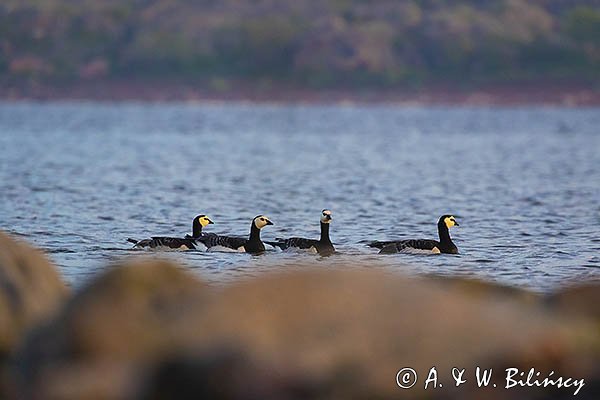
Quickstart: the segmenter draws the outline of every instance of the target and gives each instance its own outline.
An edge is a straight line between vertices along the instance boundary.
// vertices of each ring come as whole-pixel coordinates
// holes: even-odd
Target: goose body
[[[387,241],[375,241],[368,244],[368,246],[380,249],[380,254],[388,254],[402,252],[407,252],[412,253],[417,252],[437,254],[443,253],[448,254],[458,254],[458,249],[451,239],[449,232],[449,228],[459,225],[453,215],[443,215],[438,222],[438,227],[439,241],[428,239],[415,239]]]
[[[241,237],[228,236],[213,234],[209,234],[202,237],[201,243],[205,245],[208,250],[214,250],[218,248],[225,248],[235,250],[243,251],[242,247],[243,247],[248,239]]]
[[[185,250],[189,250],[196,249],[196,243],[194,239],[185,238],[165,237],[152,237],[148,239],[138,240],[129,238],[127,239],[129,242],[134,244],[134,248],[150,248],[154,249],[159,248],[164,248]]]
[[[319,240],[298,237],[286,238],[287,239],[277,238],[275,242],[266,242],[269,244],[280,248],[283,250],[295,248],[296,249],[311,250],[321,255],[329,255],[334,253],[335,249],[329,237],[329,227],[332,219],[330,210],[324,209],[322,213],[320,224],[321,230],[321,235]]]
[[[213,223],[206,215],[199,215],[194,218],[192,225],[192,235],[187,235],[182,238],[173,237],[155,236],[148,239],[139,240],[128,238],[127,241],[134,244],[134,248],[143,248],[160,249],[158,248],[173,249],[190,250],[198,248],[198,240],[206,234],[202,232],[202,228]]]
[[[260,238],[260,233],[261,229],[268,225],[273,225],[269,218],[263,215],[259,215],[252,220],[249,238],[245,238],[212,234],[205,235],[198,239],[198,241],[204,244],[209,249],[218,247],[232,249],[236,251],[245,252],[253,254],[261,253],[265,251],[265,247]]]

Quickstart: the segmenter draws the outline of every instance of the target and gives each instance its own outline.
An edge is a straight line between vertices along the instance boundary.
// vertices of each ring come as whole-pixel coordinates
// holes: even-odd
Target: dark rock
[[[26,244],[12,238],[0,231],[0,364],[12,350],[26,330],[48,317],[52,314],[66,297],[68,291],[56,270],[41,253]]]
[[[163,261],[140,261],[124,265],[117,265],[76,294],[67,304],[60,315],[52,323],[32,333],[25,347],[21,350],[15,369],[15,379],[22,397],[38,399],[111,399],[126,398],[128,393],[132,393],[147,367],[176,351],[191,333],[190,329],[198,329],[202,325],[195,324],[191,315],[202,311],[202,300],[205,296],[205,285],[178,267]]]
[[[593,318],[600,324],[600,282],[593,282],[586,284],[573,286],[560,291],[550,297],[550,304],[558,310],[570,315],[576,315]]]
[[[230,399],[243,400],[260,399],[287,400],[316,398],[323,397],[319,387],[314,381],[298,381],[298,377],[288,371],[282,366],[266,365],[247,358],[243,351],[236,351],[229,348],[212,350],[204,354],[198,353],[184,354],[167,359],[157,365],[155,371],[148,378],[146,386],[141,388],[139,398],[145,400],[175,399],[182,400],[194,400],[202,398],[211,399]]]
[[[48,261],[42,253],[0,231],[0,399],[7,388],[3,378],[5,366],[14,349],[19,343],[27,330],[47,319],[51,318],[68,294],[68,290],[56,270]]]
[[[494,299],[500,301],[507,300],[512,302],[517,301],[525,303],[529,305],[536,306],[543,302],[543,296],[537,293],[522,288],[495,283],[473,278],[455,277],[436,275],[427,276],[439,283],[443,287],[450,288],[461,292],[477,299],[481,298]]]

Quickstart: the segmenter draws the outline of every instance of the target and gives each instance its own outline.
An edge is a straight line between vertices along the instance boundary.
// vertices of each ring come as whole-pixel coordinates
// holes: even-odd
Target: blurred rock
[[[475,367],[503,369],[509,367],[564,370],[574,376],[586,376],[589,382],[598,379],[596,365],[600,362],[597,332],[592,325],[575,323],[564,317],[557,317],[546,311],[542,305],[503,296],[501,302],[490,286],[487,298],[478,290],[476,295],[468,293],[459,285],[438,285],[426,280],[408,279],[376,272],[354,271],[327,271],[268,276],[227,288],[204,311],[205,329],[198,332],[196,350],[201,354],[212,348],[233,344],[257,365],[284,366],[294,388],[303,381],[324,398],[395,398],[399,396],[426,397],[429,393],[422,390],[427,371],[435,365],[447,388],[438,395],[450,398],[470,398],[491,397],[493,393],[474,387],[473,376]],[[395,384],[395,373],[403,367],[411,367],[419,372],[421,390],[403,391]],[[470,382],[458,390],[448,387],[453,382],[450,373],[453,367],[468,368]],[[514,389],[512,394],[530,396],[532,391]],[[572,396],[572,392],[564,391],[566,397]]]
[[[574,390],[543,388],[485,389],[475,386],[475,367],[494,368],[499,386],[504,368],[517,367],[527,372],[531,369],[587,379],[577,398],[596,399],[599,392],[600,340],[595,323],[556,313],[538,301],[524,301],[519,295],[512,299],[508,291],[494,289],[494,285],[477,285],[474,292],[464,289],[474,284],[440,284],[438,280],[408,278],[379,271],[354,270],[300,271],[267,275],[223,288],[209,288],[169,263],[155,262],[116,267],[76,295],[55,321],[32,335],[16,362],[15,373],[20,382],[17,398],[48,399],[254,399],[471,398],[571,398]],[[413,390],[402,390],[396,384],[396,373],[403,367],[415,368],[420,378]],[[423,390],[425,378],[434,365],[444,388]],[[466,368],[467,384],[453,388],[452,367]]]
[[[187,326],[196,329],[202,328],[190,316],[201,311],[206,290],[204,284],[178,267],[166,261],[139,261],[124,265],[115,265],[109,271],[76,294],[67,304],[55,321],[32,333],[25,347],[20,354],[17,366],[16,382],[18,397],[37,399],[117,399],[130,397],[146,367],[168,356],[184,343]]]
[[[558,310],[568,314],[594,318],[596,322],[600,324],[600,282],[587,283],[589,284],[573,286],[560,291],[550,297],[550,304]],[[600,334],[600,326],[599,327],[599,336]]]
[[[172,399],[184,400],[209,399],[309,399],[322,398],[324,394],[319,391],[320,387],[314,380],[299,380],[299,376],[292,373],[283,366],[277,366],[257,363],[257,360],[249,359],[243,352],[229,349],[219,349],[203,353],[184,354],[167,359],[158,364],[153,374],[148,377],[147,384],[138,394],[138,398],[149,400]]]
[[[540,294],[519,287],[509,286],[482,280],[470,277],[456,277],[436,275],[428,275],[433,281],[439,283],[442,287],[447,288],[464,293],[477,299],[485,298],[489,300],[516,302],[522,302],[529,305],[536,306],[540,305],[544,299]]]
[[[25,331],[41,321],[51,316],[66,297],[68,291],[56,270],[40,252],[20,241],[16,240],[0,231],[0,365],[3,362],[23,335]]]

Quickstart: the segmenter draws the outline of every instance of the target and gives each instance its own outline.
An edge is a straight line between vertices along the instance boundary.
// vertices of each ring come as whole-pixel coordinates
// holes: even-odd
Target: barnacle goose
[[[319,240],[296,237],[288,238],[287,239],[277,238],[275,242],[265,242],[271,245],[279,247],[283,250],[290,248],[307,249],[316,252],[320,255],[324,256],[333,254],[335,250],[329,236],[329,228],[332,217],[332,212],[327,209],[323,209],[320,220],[321,234]]]
[[[214,223],[205,215],[199,215],[194,218],[192,225],[192,236],[187,235],[183,238],[167,237],[152,237],[149,239],[137,240],[129,238],[126,240],[134,244],[134,248],[159,248],[163,247],[167,248],[187,250],[192,249],[196,249],[197,241],[206,234],[202,232],[203,227]]]
[[[249,239],[239,237],[225,236],[210,234],[202,236],[199,240],[201,242],[209,249],[218,246],[236,250],[236,251],[245,252],[253,254],[261,253],[265,251],[265,247],[260,238],[260,230],[268,225],[273,225],[269,218],[263,215],[257,215],[252,221],[250,231]]]
[[[458,249],[451,239],[449,232],[449,228],[459,225],[454,216],[450,215],[442,215],[438,222],[439,241],[427,239],[419,239],[388,241],[375,241],[368,244],[368,246],[381,249],[379,254],[386,254],[402,252],[411,252],[411,250],[421,250],[437,254],[441,253],[458,254]]]

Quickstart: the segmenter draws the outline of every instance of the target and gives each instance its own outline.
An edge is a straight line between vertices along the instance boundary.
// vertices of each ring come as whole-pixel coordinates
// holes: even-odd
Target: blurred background
[[[596,0],[543,0],[532,2],[522,0],[464,1],[427,0],[423,1],[371,1],[349,0],[316,1],[268,0],[245,1],[133,0],[4,0],[0,5],[0,85],[3,97],[43,96],[116,97],[165,97],[190,98],[203,95],[246,97],[262,93],[267,97],[283,97],[280,92],[301,89],[362,91],[372,89],[392,88],[405,92],[422,90],[451,91],[528,86],[526,91],[563,91],[569,87],[585,88],[591,97],[597,96],[600,65],[600,3]],[[189,91],[204,89],[201,95]],[[592,101],[579,98],[578,103]]]

